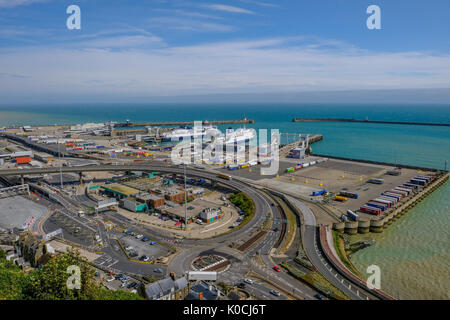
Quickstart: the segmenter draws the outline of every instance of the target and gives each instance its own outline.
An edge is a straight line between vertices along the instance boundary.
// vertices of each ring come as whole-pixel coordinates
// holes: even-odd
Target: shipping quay
[[[450,126],[450,123],[437,123],[419,122],[415,122],[393,121],[371,120],[366,119],[366,120],[347,118],[293,118],[292,122],[348,122],[363,123],[386,124],[393,124],[410,125],[414,125],[437,126]]]
[[[431,169],[415,166],[402,165],[400,166],[384,162],[376,161],[352,159],[323,155],[319,155],[333,159],[337,159],[363,163],[368,163],[372,164],[394,166],[399,169],[403,168],[412,170],[425,171],[433,174],[426,174],[430,178],[424,183],[415,187],[410,183],[382,193],[381,197],[372,200],[371,205],[375,206],[372,208],[379,208],[375,205],[387,204],[388,206],[372,218],[366,218],[348,219],[345,221],[334,222],[331,228],[339,233],[354,234],[358,233],[363,234],[371,232],[376,233],[380,233],[395,221],[397,220],[422,201],[433,192],[448,181],[450,173],[444,170]],[[391,205],[388,204],[389,200],[388,197],[392,197],[392,201]],[[401,191],[407,196],[402,198]],[[412,191],[408,192],[408,186],[410,186]],[[396,194],[398,197],[397,202],[395,198]],[[373,179],[375,183],[378,179]]]
[[[162,122],[151,122],[133,123],[128,121],[125,123],[119,123],[115,124],[115,127],[134,127],[157,126],[163,126],[174,125],[178,126],[193,125],[195,121],[184,121]],[[220,120],[210,121],[206,120],[202,121],[202,125],[206,125],[229,124],[252,124],[256,121],[245,118],[238,120]]]

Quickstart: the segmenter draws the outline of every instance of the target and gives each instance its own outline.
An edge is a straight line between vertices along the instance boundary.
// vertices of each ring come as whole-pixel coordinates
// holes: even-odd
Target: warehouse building
[[[101,188],[106,194],[115,198],[118,200],[129,197],[134,197],[138,195],[140,191],[136,189],[130,187],[115,183],[105,186],[101,186]]]

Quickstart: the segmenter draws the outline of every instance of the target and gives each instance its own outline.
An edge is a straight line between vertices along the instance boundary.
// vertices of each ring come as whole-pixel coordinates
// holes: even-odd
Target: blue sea
[[[444,169],[446,160],[450,160],[450,127],[378,124],[327,122],[292,122],[293,117],[318,118],[350,118],[376,120],[450,123],[450,105],[396,104],[275,104],[222,104],[218,103],[184,104],[102,104],[11,106],[0,107],[0,126],[57,124],[114,121],[124,123],[127,119],[134,122],[205,120],[227,120],[247,118],[255,120],[255,124],[245,126],[257,129],[278,129],[283,133],[310,134],[321,133],[324,137],[323,141],[312,145],[313,152],[323,154],[370,160],[374,160],[433,168]],[[381,234],[376,235],[376,244],[356,253],[352,259],[357,268],[364,273],[368,265],[377,264],[382,268],[382,289],[401,298],[408,299],[450,299],[450,188],[448,183]],[[243,125],[230,125],[235,128]],[[222,124],[221,129],[229,127]]]

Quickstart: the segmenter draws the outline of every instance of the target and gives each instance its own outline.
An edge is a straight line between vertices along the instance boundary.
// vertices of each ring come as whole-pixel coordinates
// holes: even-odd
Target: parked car
[[[141,234],[139,234],[134,237],[137,239],[139,239],[143,238],[143,235]]]
[[[159,273],[163,273],[163,270],[160,268],[156,268],[154,271],[154,272]]]
[[[149,257],[145,255],[144,255],[140,257],[140,260],[145,262],[149,261]]]
[[[129,245],[125,247],[125,250],[128,251],[133,249],[133,247]]]
[[[313,296],[320,300],[324,300],[325,298],[320,294],[318,293]]]
[[[136,252],[133,252],[129,253],[129,256],[132,257],[137,257],[138,255],[138,253]]]
[[[145,237],[144,236],[141,240],[141,241],[146,242],[150,240],[149,238]]]
[[[137,286],[137,283],[133,281],[134,282],[129,283],[127,287],[129,289],[133,288]]]
[[[157,241],[152,241],[151,240],[150,245],[156,245],[157,243]]]
[[[244,280],[245,283],[252,284],[254,283],[252,279],[246,278]]]
[[[276,265],[272,268],[276,271],[279,272],[281,271],[279,267]]]
[[[275,296],[280,296],[281,295],[279,291],[273,289],[269,291],[271,292],[270,293],[274,295]]]
[[[244,289],[246,285],[244,285],[246,284],[242,282],[238,284],[237,287],[243,289]]]
[[[106,281],[109,282],[113,281],[116,279],[113,277],[108,277]]]

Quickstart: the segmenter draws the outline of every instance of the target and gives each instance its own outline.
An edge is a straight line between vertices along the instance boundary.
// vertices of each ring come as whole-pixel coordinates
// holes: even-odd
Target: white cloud
[[[207,5],[203,5],[203,7],[208,8],[214,10],[229,12],[234,13],[255,14],[252,11],[238,7],[226,5],[218,4],[205,4]]]
[[[8,8],[9,7],[14,7],[22,5],[26,5],[39,2],[44,2],[49,0],[0,0],[0,7],[4,7]]]
[[[450,87],[450,56],[421,52],[398,52],[394,53],[372,52],[332,41],[308,41],[300,38],[276,38],[247,41],[222,42],[178,47],[159,46],[148,49],[107,50],[97,49],[54,49],[34,47],[16,49],[0,52],[0,70],[5,74],[16,74],[22,77],[0,77],[0,96],[12,100],[27,96],[56,96],[104,97],[125,98],[136,96],[182,95],[251,92],[255,93],[369,89],[432,88]],[[148,40],[143,36],[131,38],[118,37],[117,42],[123,44]],[[110,43],[103,43],[92,48],[99,48],[113,43],[114,39],[109,39]]]

